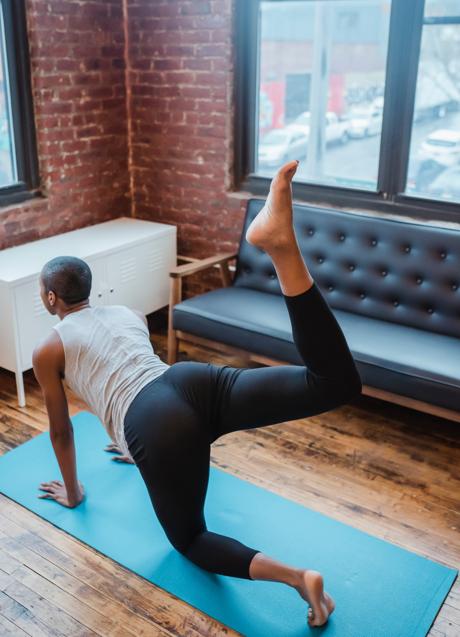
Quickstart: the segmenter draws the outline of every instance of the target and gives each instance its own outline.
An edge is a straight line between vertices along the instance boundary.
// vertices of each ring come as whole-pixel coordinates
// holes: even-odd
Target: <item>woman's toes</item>
[[[281,167],[279,171],[282,174],[286,174],[296,170],[299,164],[299,160],[292,160]]]
[[[323,625],[327,622],[328,618],[328,617],[327,613],[322,613],[317,615],[316,616],[314,611],[310,608],[308,612],[308,624],[313,627],[318,627]]]

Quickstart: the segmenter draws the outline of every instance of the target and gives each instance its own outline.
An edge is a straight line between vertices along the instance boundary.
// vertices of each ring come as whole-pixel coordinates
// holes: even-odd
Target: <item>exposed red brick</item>
[[[42,192],[46,196],[0,210],[1,228],[0,247],[4,248],[130,213],[127,155],[126,91],[124,68],[124,30],[122,0],[65,0],[27,0],[27,11],[33,94]]]
[[[233,83],[232,0],[126,0],[128,21],[124,24],[122,0],[27,0],[32,79],[42,191],[47,197],[0,210],[0,247],[5,247],[130,213],[132,179],[132,212],[136,217],[176,224],[178,228],[178,253],[199,257],[238,247],[246,198],[231,196],[233,104]],[[184,285],[184,296],[220,285],[219,272],[212,270],[187,279]],[[129,147],[133,164],[128,166]]]

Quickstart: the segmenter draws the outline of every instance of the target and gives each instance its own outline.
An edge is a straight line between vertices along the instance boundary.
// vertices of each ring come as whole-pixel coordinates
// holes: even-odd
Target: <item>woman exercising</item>
[[[83,485],[77,480],[73,432],[62,380],[87,403],[105,426],[113,442],[107,449],[119,451],[122,459],[136,464],[146,485],[154,510],[171,544],[186,557],[201,568],[219,574],[247,579],[277,581],[293,587],[309,605],[308,622],[310,626],[320,626],[326,623],[335,606],[331,596],[324,591],[321,573],[309,569],[286,565],[235,539],[208,531],[203,513],[209,475],[211,442],[230,432],[261,427],[307,417],[330,410],[356,397],[361,391],[361,380],[343,333],[329,306],[309,272],[300,251],[293,226],[291,184],[299,162],[293,161],[283,166],[272,181],[266,204],[251,223],[246,233],[247,241],[267,252],[272,259],[291,321],[293,338],[304,364],[243,368],[184,360],[168,366],[153,352],[145,319],[125,306],[90,306],[91,271],[85,261],[72,257],[58,257],[45,264],[40,275],[41,297],[48,311],[61,319],[49,336],[35,348],[33,359],[34,370],[43,392],[50,420],[50,436],[62,473],[63,481],[55,480],[39,485],[45,493],[38,497],[52,498],[67,507],[77,506],[84,498]]]

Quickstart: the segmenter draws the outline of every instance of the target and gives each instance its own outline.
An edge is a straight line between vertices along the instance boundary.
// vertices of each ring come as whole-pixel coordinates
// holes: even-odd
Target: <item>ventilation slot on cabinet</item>
[[[129,258],[121,262],[120,267],[120,271],[121,281],[124,283],[129,281],[135,279],[136,275],[136,258]]]
[[[161,252],[156,251],[149,254],[147,258],[147,271],[153,272],[164,267],[165,265],[165,255]]]
[[[41,316],[47,313],[47,311],[43,303],[39,293],[35,292],[33,298],[33,302],[34,316]]]

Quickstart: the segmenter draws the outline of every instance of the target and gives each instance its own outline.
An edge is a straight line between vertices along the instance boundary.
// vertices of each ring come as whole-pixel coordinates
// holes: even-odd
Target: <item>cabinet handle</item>
[[[102,297],[102,293],[99,293],[98,296],[100,299]]]
[[[113,293],[114,289],[115,288],[111,288],[110,291],[110,293]]]

